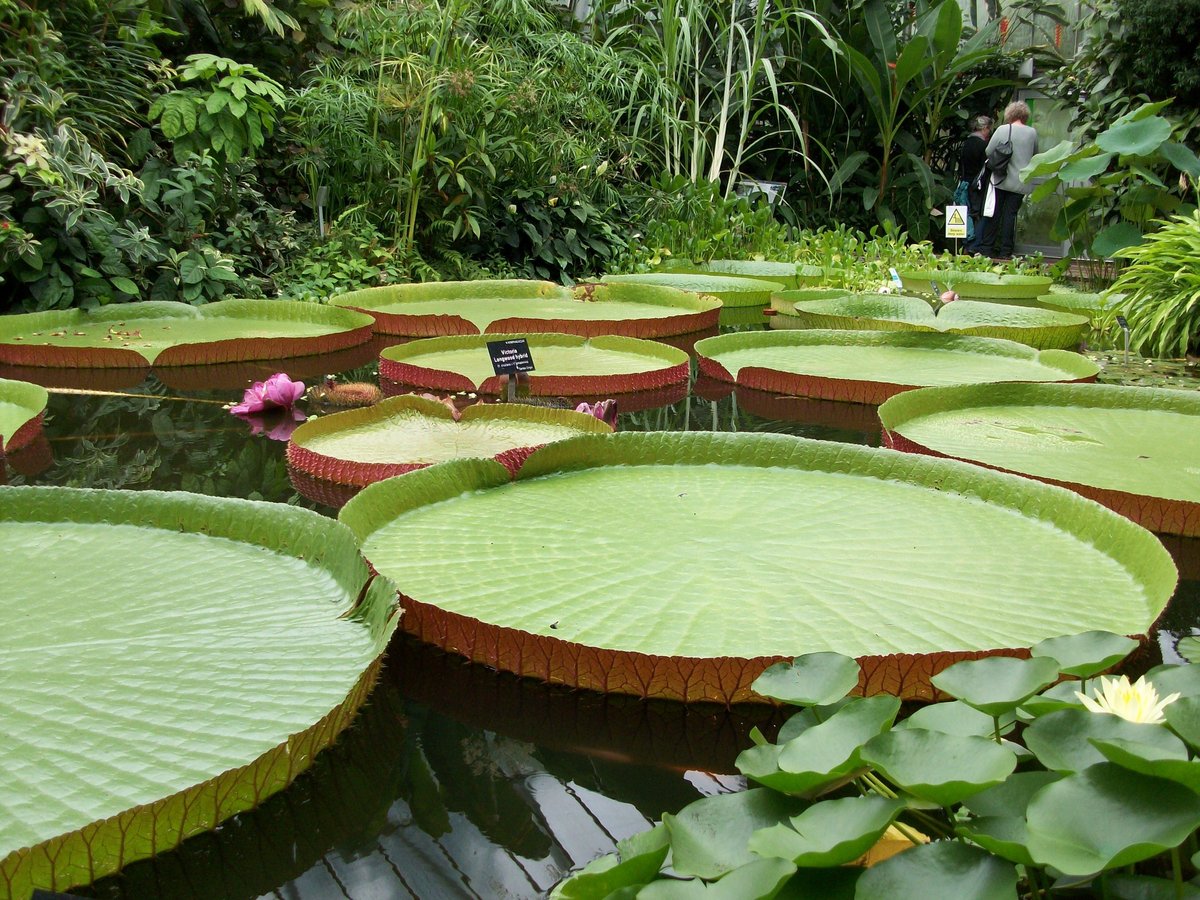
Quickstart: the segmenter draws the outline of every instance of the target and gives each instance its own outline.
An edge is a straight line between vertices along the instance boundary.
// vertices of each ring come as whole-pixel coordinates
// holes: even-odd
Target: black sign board
[[[1116,319],[1117,324],[1123,329],[1128,329],[1128,322],[1124,316],[1118,315]]]
[[[487,346],[495,374],[499,375],[531,372],[535,369],[527,339],[523,338],[516,338],[500,341],[488,341]]]

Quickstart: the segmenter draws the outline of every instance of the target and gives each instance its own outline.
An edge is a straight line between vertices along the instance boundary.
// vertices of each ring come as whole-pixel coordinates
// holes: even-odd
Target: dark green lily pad
[[[603,898],[623,888],[642,885],[656,878],[669,850],[669,834],[665,825],[659,824],[647,831],[638,833],[618,844],[617,852],[594,860],[577,873],[559,883],[551,893],[551,900],[591,900],[598,897]]]
[[[903,801],[874,796],[865,796],[821,801],[788,822],[762,829],[751,835],[748,846],[751,851],[765,857],[778,857],[789,860],[802,867],[821,867],[841,865],[852,862],[867,852],[879,839],[905,806]]]
[[[894,395],[920,386],[955,385],[1017,381],[1065,381],[1094,380],[1100,368],[1078,354],[1057,350],[1036,351],[1027,346],[1009,341],[922,332],[786,330],[726,334],[696,342],[700,374],[712,379],[776,393],[878,405]]]
[[[105,306],[89,311],[79,309],[0,316],[0,362],[16,365],[71,368],[103,367],[182,366],[323,354],[366,343],[372,332],[372,319],[360,313],[316,304],[279,300],[225,300],[197,307],[184,303],[148,301]]]
[[[899,274],[905,291],[925,295],[934,293],[933,283],[938,284],[937,293],[952,289],[963,299],[996,301],[994,302],[1031,301],[1050,291],[1054,280],[1048,276],[1004,275],[988,272],[980,272],[945,270],[901,270]]]
[[[500,377],[495,375],[486,343],[517,338],[526,339],[536,369],[528,375],[530,393],[539,396],[603,396],[636,391],[647,391],[687,383],[690,374],[688,353],[655,341],[607,335],[590,338],[567,334],[530,334],[526,335],[485,334],[422,339],[383,349],[380,355],[380,377],[417,388],[442,391],[475,391],[494,395],[502,392]]]
[[[692,334],[716,328],[721,302],[671,287],[642,284],[583,284],[570,288],[548,282],[517,280],[485,280],[465,282],[436,282],[372,288],[334,296],[329,304],[362,310],[372,315],[378,333],[415,337],[479,334],[563,333],[587,336],[611,335],[650,338]]]
[[[753,788],[746,791],[711,796],[691,803],[677,815],[664,815],[663,821],[670,835],[672,868],[681,875],[712,879],[720,876],[756,859],[747,847],[747,841],[755,831],[786,821],[801,811],[803,803],[762,788]]]
[[[826,705],[841,699],[858,685],[860,673],[858,664],[851,658],[834,653],[812,653],[788,663],[781,663],[771,666],[758,677],[752,686],[755,691],[763,696],[798,705]]]
[[[648,273],[604,276],[602,281],[607,284],[645,284],[672,288],[719,299],[725,308],[748,307],[767,307],[772,294],[785,286],[781,281],[716,274],[691,274],[667,272]]]
[[[11,452],[29,445],[41,431],[41,423],[48,401],[48,392],[41,386],[25,382],[0,378],[0,452]]]
[[[894,782],[919,797],[944,806],[958,802],[971,795],[1000,783],[1014,771],[1017,760],[1011,751],[986,738],[956,735],[911,728],[893,730],[872,739],[861,751],[862,760],[878,769]]]
[[[934,686],[989,716],[998,716],[1015,710],[1023,701],[1057,680],[1060,669],[1056,660],[1045,658],[1017,659],[1003,656],[957,663],[932,678]]]
[[[1114,715],[1097,713],[1081,708],[1060,710],[1039,716],[1025,731],[1024,739],[1027,746],[1047,769],[1065,773],[1081,771],[1090,766],[1104,761],[1104,755],[1094,746],[1093,741],[1119,739],[1157,747],[1167,752],[1181,742],[1164,725],[1131,722]]]
[[[1035,643],[1052,635],[1098,626],[1125,633],[1145,632],[1174,588],[1176,571],[1162,546],[1145,530],[1067,491],[949,461],[777,435],[622,433],[560,441],[530,455],[515,483],[503,467],[489,461],[454,461],[369,486],[340,515],[363,540],[365,553],[378,570],[404,585],[405,626],[413,633],[504,670],[597,689],[694,699],[750,698],[750,685],[768,665],[801,651],[834,651],[860,660],[862,691],[928,696],[928,676],[953,661]],[[428,559],[462,559],[463,566],[428,566]],[[940,535],[937,541],[913,542],[916,532]]]
[[[1200,393],[1171,390],[1100,385],[1004,385],[983,389],[967,386],[909,393],[882,406],[879,414],[894,447],[954,457],[1044,480],[1076,490],[1155,531],[1188,535],[1200,535],[1200,469],[1196,468],[1192,448],[1200,436]]]
[[[1063,674],[1085,679],[1105,671],[1120,662],[1136,649],[1137,642],[1127,637],[1106,632],[1093,630],[1088,632],[1047,639],[1031,647],[1031,655],[1035,657],[1048,657],[1055,660]]]
[[[958,900],[1013,900],[1016,896],[1017,873],[1012,865],[996,858],[981,849],[953,841],[938,841],[916,847],[897,855],[870,869],[858,881],[855,900],[928,900],[935,897],[954,898]]]
[[[380,656],[396,623],[395,585],[370,577],[348,528],[301,508],[183,494],[0,487],[0,547],[8,565],[1,599],[0,680],[7,686],[0,700],[0,767],[7,773],[0,785],[0,882],[13,896],[26,897],[35,886],[64,890],[171,847],[258,803],[291,782],[351,720],[373,684]]]
[[[791,302],[790,307],[780,305],[771,325],[777,328],[792,327],[850,330],[907,331],[948,333],[1017,341],[1039,349],[1072,349],[1078,346],[1088,328],[1088,319],[1083,316],[1046,309],[962,300],[942,306],[936,314],[932,305],[923,299],[891,294],[850,294],[846,296]]]

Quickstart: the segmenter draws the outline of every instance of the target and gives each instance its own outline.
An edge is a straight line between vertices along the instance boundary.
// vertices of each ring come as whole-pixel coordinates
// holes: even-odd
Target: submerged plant
[[[834,653],[811,654],[770,667],[754,684],[756,692],[802,709],[784,723],[774,744],[755,729],[753,746],[738,757],[738,769],[757,786],[741,793],[703,798],[559,884],[552,897],[633,896],[699,896],[706,891],[743,898],[811,896],[898,900],[943,896],[1047,898],[1053,896],[1183,897],[1194,891],[1182,847],[1193,846],[1200,821],[1200,666],[1159,666],[1139,679],[1101,677],[1091,698],[1085,681],[1120,662],[1136,645],[1133,640],[1103,631],[1044,640],[1032,648],[1032,658],[990,657],[955,664],[932,678],[934,685],[956,699],[927,706],[898,723],[899,701],[889,696],[848,697],[860,677],[855,661]],[[908,838],[913,846],[867,869],[865,853],[892,830]]]

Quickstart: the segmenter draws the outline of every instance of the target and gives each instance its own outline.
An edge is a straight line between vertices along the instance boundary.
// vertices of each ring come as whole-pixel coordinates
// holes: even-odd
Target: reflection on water
[[[186,842],[182,847],[76,892],[102,898],[314,898],[520,898],[541,896],[566,873],[614,847],[615,843],[704,794],[735,789],[742,785],[733,764],[755,725],[771,736],[784,715],[766,708],[692,707],[566,690],[495,673],[398,636],[389,650],[382,679],[355,725],[294,784],[258,809]],[[151,376],[136,386],[95,384],[100,393],[52,393],[44,441],[24,466],[11,459],[9,483],[188,491],[298,504],[332,515],[332,508],[298,493],[288,477],[283,444],[226,412],[222,404],[240,399],[242,383],[190,381],[182,391]],[[621,414],[621,430],[766,431],[878,446],[880,430],[871,408],[774,396],[701,384],[681,400]],[[1200,582],[1185,582],[1146,653],[1174,659],[1175,640],[1200,628]],[[354,359],[345,380],[375,380],[374,368]],[[1197,547],[1181,542],[1175,553],[1196,572]],[[328,360],[310,360],[304,372],[327,374]],[[89,389],[87,380],[75,377],[69,389]],[[237,378],[265,377],[265,372],[237,373]]]

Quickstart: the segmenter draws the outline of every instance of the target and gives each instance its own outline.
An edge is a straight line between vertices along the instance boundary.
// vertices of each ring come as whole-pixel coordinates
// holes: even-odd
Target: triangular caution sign
[[[966,224],[961,211],[959,208],[954,208],[948,223],[950,225],[962,226]]]

